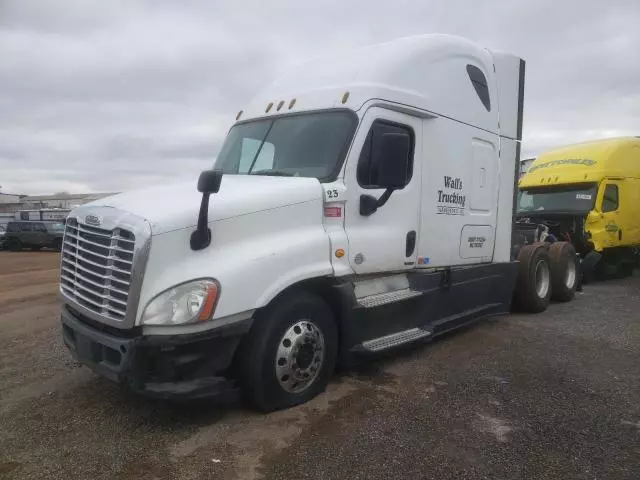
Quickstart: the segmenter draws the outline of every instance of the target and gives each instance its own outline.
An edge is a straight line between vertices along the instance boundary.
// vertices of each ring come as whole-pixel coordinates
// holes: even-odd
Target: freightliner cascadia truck
[[[517,222],[523,228],[528,223],[538,226],[529,229],[531,233],[549,236],[553,239],[571,242],[581,257],[583,274],[588,277],[603,275],[609,270],[615,270],[618,275],[630,275],[640,263],[640,179],[640,137],[621,137],[591,141],[559,148],[544,153],[535,160],[526,174],[521,178]]]
[[[324,390],[335,369],[392,349],[429,340],[440,334],[485,317],[509,312],[512,304],[529,311],[544,311],[551,297],[570,301],[576,288],[576,253],[568,242],[526,242],[526,235],[515,236],[513,220],[522,124],[525,62],[514,55],[486,50],[460,37],[428,35],[401,39],[311,61],[284,74],[239,112],[213,165],[194,182],[148,188],[105,198],[72,210],[67,220],[60,274],[63,338],[75,358],[100,374],[149,396],[184,399],[242,394],[255,407],[265,412],[306,402]]]

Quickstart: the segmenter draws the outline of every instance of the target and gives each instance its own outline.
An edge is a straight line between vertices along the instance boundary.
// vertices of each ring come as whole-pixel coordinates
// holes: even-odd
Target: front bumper
[[[229,399],[237,397],[238,389],[230,374],[233,358],[243,334],[251,327],[251,318],[203,332],[179,335],[125,336],[120,332],[90,322],[63,304],[61,314],[63,340],[75,359],[104,377],[127,386],[136,392],[153,397],[175,400],[189,400],[214,397]]]

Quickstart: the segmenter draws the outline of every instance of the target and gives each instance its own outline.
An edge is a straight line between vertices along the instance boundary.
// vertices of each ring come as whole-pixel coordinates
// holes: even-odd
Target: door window
[[[384,183],[383,179],[379,178],[378,169],[378,164],[380,157],[380,145],[383,134],[391,133],[409,135],[410,141],[410,146],[407,179],[407,185],[411,179],[413,168],[413,158],[415,139],[413,130],[408,126],[377,119],[372,125],[364,143],[357,166],[357,178],[358,182],[363,188],[372,189],[376,189],[383,188]]]
[[[605,188],[603,196],[602,205],[602,212],[605,213],[615,211],[618,209],[618,189],[617,185],[608,184]]]

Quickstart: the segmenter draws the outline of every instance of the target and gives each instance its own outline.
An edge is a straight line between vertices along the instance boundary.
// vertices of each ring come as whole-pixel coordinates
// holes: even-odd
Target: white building
[[[20,201],[21,196],[19,195],[12,194],[0,193],[0,204],[10,204],[19,203]]]
[[[49,195],[26,196],[0,193],[0,226],[14,219],[30,220],[43,219],[49,220],[54,219],[65,218],[69,211],[77,206],[108,196],[113,195],[113,193],[92,193],[76,194],[60,193]]]
[[[114,194],[112,193],[90,193],[78,194],[58,193],[56,194],[48,195],[26,196],[21,198],[22,209],[33,209],[52,208],[71,209],[75,207]]]

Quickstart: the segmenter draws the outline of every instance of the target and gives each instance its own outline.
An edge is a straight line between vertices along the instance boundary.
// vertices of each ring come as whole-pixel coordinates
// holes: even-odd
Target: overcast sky
[[[464,36],[486,47],[509,51],[527,59],[523,156],[534,155],[547,148],[586,139],[622,135],[640,135],[640,1],[552,0],[457,1],[397,0],[236,1],[34,0],[0,0],[0,184],[3,192],[32,194],[57,192],[118,191],[180,179],[196,179],[200,170],[210,167],[235,113],[283,68],[315,55],[419,33],[450,33]]]

